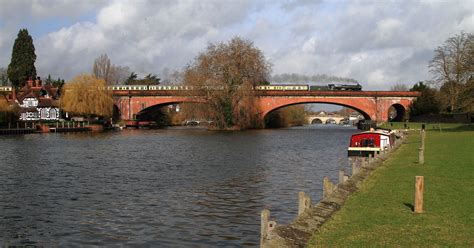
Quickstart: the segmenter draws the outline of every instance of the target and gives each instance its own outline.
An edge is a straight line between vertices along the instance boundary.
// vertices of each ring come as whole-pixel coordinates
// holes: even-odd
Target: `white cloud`
[[[329,74],[357,79],[371,89],[389,88],[391,83],[407,83],[430,78],[427,65],[432,55],[431,51],[449,37],[462,31],[474,32],[474,13],[471,0],[448,2],[431,1],[427,2],[404,1],[388,2],[359,2],[283,1],[275,3],[271,1],[223,1],[215,0],[193,1],[138,1],[126,0],[104,1],[68,1],[64,0],[50,1],[43,0],[0,2],[0,67],[8,66],[12,45],[19,28],[28,27],[29,31],[36,34],[34,38],[38,58],[37,65],[39,73],[69,78],[78,73],[90,72],[93,60],[101,54],[107,53],[114,64],[126,66],[139,73],[160,73],[164,68],[181,69],[211,42],[225,41],[236,35],[250,39],[261,49],[274,65],[273,73]],[[65,24],[61,27],[55,27],[57,18]],[[21,8],[25,16],[17,16]],[[43,30],[49,26],[54,27],[52,30]]]

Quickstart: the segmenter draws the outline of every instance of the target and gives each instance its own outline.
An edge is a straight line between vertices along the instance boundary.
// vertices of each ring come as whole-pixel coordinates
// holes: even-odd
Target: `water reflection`
[[[0,155],[1,167],[0,207],[4,216],[0,221],[0,240],[5,244],[113,245],[184,246],[258,246],[259,235],[260,211],[268,207],[279,223],[289,222],[297,213],[296,199],[298,191],[303,190],[309,193],[314,200],[321,196],[321,184],[323,176],[330,176],[334,181],[337,177],[337,170],[345,165],[347,143],[350,136],[356,130],[336,127],[303,127],[279,130],[259,130],[243,132],[211,132],[204,130],[167,129],[163,130],[134,130],[97,134],[58,134],[0,137],[0,149],[4,152]]]

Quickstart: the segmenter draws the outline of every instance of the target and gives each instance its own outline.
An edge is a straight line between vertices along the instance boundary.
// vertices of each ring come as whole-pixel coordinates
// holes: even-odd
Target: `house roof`
[[[34,98],[38,100],[38,107],[57,107],[58,105],[56,101],[55,100],[59,97],[57,88],[52,87],[50,84],[48,84],[38,87],[34,87],[27,85],[26,85],[19,90],[17,94],[17,99],[19,103],[22,103],[24,99],[29,98]]]

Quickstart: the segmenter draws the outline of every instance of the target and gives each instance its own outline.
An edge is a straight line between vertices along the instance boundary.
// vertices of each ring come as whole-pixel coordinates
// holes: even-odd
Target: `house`
[[[50,84],[42,85],[42,82],[39,77],[35,80],[28,80],[26,85],[19,90],[14,96],[20,108],[20,120],[25,121],[52,120],[54,121],[59,119],[60,113],[58,105],[59,92],[58,92],[57,88],[52,87]]]

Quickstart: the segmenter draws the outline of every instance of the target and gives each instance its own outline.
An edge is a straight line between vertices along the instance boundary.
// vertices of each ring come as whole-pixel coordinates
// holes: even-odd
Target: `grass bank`
[[[448,124],[442,124],[440,132],[438,125],[429,124],[426,139],[425,164],[420,166],[417,162],[420,139],[418,132],[412,132],[405,144],[398,150],[377,170],[363,184],[361,190],[351,196],[341,210],[333,215],[332,219],[324,224],[320,232],[314,234],[310,242],[309,247],[399,246],[403,247],[424,246],[441,246],[474,247],[474,125],[464,126]],[[424,214],[413,214],[415,175],[424,176],[425,183],[424,202]],[[410,123],[410,128],[419,128],[422,124]]]

